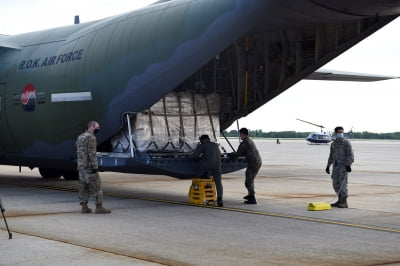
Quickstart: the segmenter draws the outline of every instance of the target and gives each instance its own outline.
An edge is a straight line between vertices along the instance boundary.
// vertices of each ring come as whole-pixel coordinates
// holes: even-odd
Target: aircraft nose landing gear
[[[79,172],[75,170],[63,170],[44,168],[39,168],[39,172],[41,176],[45,179],[58,179],[62,176],[63,176],[65,180],[78,180],[79,178]]]
[[[57,179],[61,177],[62,175],[61,171],[56,169],[40,168],[39,167],[39,172],[41,176],[45,179]]]
[[[65,180],[78,180],[79,178],[79,172],[77,171],[71,170],[73,171],[64,171],[63,174],[62,174]]]

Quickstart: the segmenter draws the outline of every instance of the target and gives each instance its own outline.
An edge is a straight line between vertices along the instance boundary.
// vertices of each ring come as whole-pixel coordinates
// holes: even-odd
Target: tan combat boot
[[[87,202],[82,202],[81,204],[82,206],[81,213],[91,213],[92,211],[92,209],[88,207]]]
[[[97,204],[96,206],[95,213],[98,214],[104,214],[111,213],[111,210],[109,209],[104,208],[102,205],[103,204]]]

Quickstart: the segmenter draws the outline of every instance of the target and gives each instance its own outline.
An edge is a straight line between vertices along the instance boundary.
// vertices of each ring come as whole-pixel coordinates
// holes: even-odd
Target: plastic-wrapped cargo
[[[172,92],[161,99],[150,108],[136,115],[131,117],[131,127],[135,149],[141,152],[146,151],[169,152],[167,151],[188,152],[193,150],[197,146],[199,135],[208,134],[213,141],[218,141],[220,129],[219,117],[220,103],[218,94],[194,94],[183,92]],[[128,128],[126,127],[117,135],[113,138],[112,143],[115,152],[127,152],[129,149],[129,137]]]

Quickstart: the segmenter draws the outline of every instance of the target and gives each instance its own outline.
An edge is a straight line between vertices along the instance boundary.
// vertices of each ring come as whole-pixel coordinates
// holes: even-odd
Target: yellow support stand
[[[189,201],[191,204],[202,205],[212,206],[215,205],[216,201],[216,193],[215,184],[212,178],[203,179],[199,178],[193,178],[192,180],[192,184],[189,191]]]
[[[311,202],[313,203],[309,203],[308,207],[308,211],[316,211],[329,210],[331,209],[331,205],[329,203],[325,202]]]

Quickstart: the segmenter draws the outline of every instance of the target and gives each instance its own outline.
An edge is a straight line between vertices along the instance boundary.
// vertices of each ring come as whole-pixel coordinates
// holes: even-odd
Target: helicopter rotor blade
[[[321,130],[326,127],[323,127],[325,126],[315,124],[307,121],[296,118],[296,120],[298,120],[302,122],[310,124],[321,128]]]

